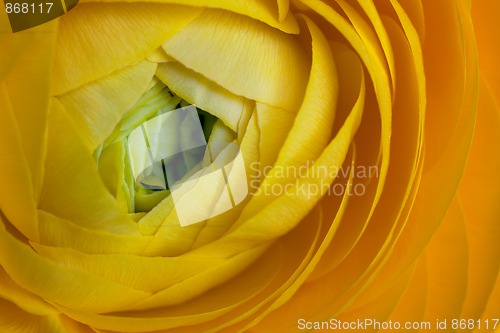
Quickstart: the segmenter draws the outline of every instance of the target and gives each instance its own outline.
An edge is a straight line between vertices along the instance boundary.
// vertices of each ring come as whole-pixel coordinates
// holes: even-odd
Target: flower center
[[[132,131],[128,137],[127,143],[133,174],[138,186],[151,190],[165,190],[183,179],[189,171],[199,169],[205,156],[207,141],[196,107],[190,105],[172,110],[165,110],[159,115],[147,121]]]
[[[106,153],[111,147],[120,146],[121,156],[117,162],[123,164],[123,185],[129,213],[149,211],[170,194],[172,187],[214,162],[211,149],[207,149],[209,140],[215,125],[219,120],[214,116],[200,109],[177,96],[166,86],[161,81],[154,79],[149,89],[130,110],[126,112],[114,130],[96,154],[100,155]]]

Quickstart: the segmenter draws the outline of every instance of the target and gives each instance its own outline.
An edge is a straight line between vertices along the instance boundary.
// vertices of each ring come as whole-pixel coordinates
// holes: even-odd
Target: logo
[[[128,147],[133,176],[137,185],[150,190],[170,190],[171,195],[180,225],[185,226],[193,224],[223,213],[231,209],[244,200],[248,193],[247,179],[244,160],[238,145],[234,142],[206,142],[201,124],[195,106],[192,105],[167,112],[148,121],[133,130],[128,137]]]

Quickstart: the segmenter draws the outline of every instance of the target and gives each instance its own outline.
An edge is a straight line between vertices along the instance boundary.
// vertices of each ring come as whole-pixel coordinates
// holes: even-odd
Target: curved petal
[[[176,257],[146,257],[119,253],[115,254],[87,254],[80,251],[66,248],[59,248],[46,246],[31,242],[31,244],[40,255],[62,265],[82,270],[91,275],[136,289],[154,293],[182,282],[213,267],[220,265],[226,260],[221,257],[208,257],[200,254],[196,255],[187,254]],[[159,279],[160,275],[165,278]]]
[[[250,218],[234,224],[231,230],[219,240],[198,249],[207,253],[225,248],[228,254],[238,252],[252,244],[265,242],[281,236],[292,229],[299,223],[326,192],[338,173],[348,153],[352,140],[361,121],[364,103],[364,82],[360,87],[359,95],[352,111],[339,131],[313,165],[309,167],[303,177],[284,189],[286,192]],[[333,172],[319,172],[325,169]]]
[[[460,78],[461,82],[441,87],[446,76],[445,72],[438,71],[439,77],[433,72],[435,67],[442,68],[438,63],[426,68],[426,74],[435,77],[435,81],[427,82],[428,88],[425,130],[425,163],[419,189],[412,212],[400,238],[396,249],[408,263],[413,262],[423,249],[439,226],[455,196],[458,185],[463,173],[471,144],[475,121],[478,83],[476,75],[477,71],[477,54],[474,45],[471,27],[464,14],[463,21],[459,22],[448,17],[449,13],[459,13],[464,8],[457,8],[455,3],[449,2],[424,2],[425,10],[443,12],[443,18],[427,17],[427,26],[443,29],[446,22],[446,29],[455,30],[461,23],[463,28],[461,36],[464,39],[449,47],[460,49],[443,59],[433,53],[439,52],[439,47],[433,47],[437,40],[432,42],[431,46],[424,47],[424,58],[427,63],[444,61],[443,71],[453,71],[454,75],[461,73],[471,73],[466,78]],[[436,143],[449,135],[454,147]],[[458,105],[455,97],[446,98],[434,96],[439,93],[455,96],[463,96]],[[449,133],[450,127],[454,127],[453,134]],[[451,103],[445,107],[441,103]],[[439,193],[436,192],[436,187],[440,189]],[[442,132],[437,128],[442,128]]]
[[[164,4],[152,4],[122,3],[110,4],[102,3],[96,4],[80,4],[60,18],[53,74],[53,94],[59,95],[79,87],[84,84],[92,82],[119,69],[136,63],[142,60],[183,27],[199,15],[202,10],[198,8]]]
[[[275,28],[287,33],[298,34],[299,28],[292,13],[288,12],[289,4],[289,0],[278,0],[276,7],[275,1],[259,0],[172,0],[137,0],[134,2],[155,3],[163,3],[176,4],[200,7],[215,8],[222,9],[239,14],[248,16],[252,18],[263,22]],[[123,2],[123,0],[83,0],[79,2],[105,2],[109,3],[118,2]]]
[[[7,60],[9,73],[6,77],[1,80],[4,84],[13,113],[21,139],[23,155],[25,156],[31,176],[35,197],[38,197],[43,175],[43,166],[40,162],[44,157],[45,150],[46,128],[47,115],[51,91],[50,78],[56,40],[57,22],[55,21],[29,31],[12,34],[6,37],[8,44],[2,46],[2,55],[16,57],[11,61]],[[9,49],[13,46],[9,41],[20,46],[16,54],[16,47]],[[9,108],[1,106],[2,111]]]
[[[455,201],[450,208],[446,217],[434,236],[432,240],[426,248],[427,266],[428,270],[427,277],[428,284],[426,314],[424,319],[434,323],[437,319],[450,321],[455,318],[459,318],[463,308],[468,286],[469,253],[467,239],[464,216],[458,201]]]
[[[45,245],[70,249],[77,249],[86,253],[94,253],[99,254],[110,253],[133,254],[141,254],[152,241],[152,236],[144,235],[140,234],[136,235],[124,235],[110,231],[90,229],[83,225],[77,225],[72,221],[63,219],[44,211],[39,210],[38,215],[40,223],[39,232],[40,236],[39,242]]]
[[[3,185],[0,190],[0,206],[2,213],[17,229],[30,238],[37,239],[37,234],[38,222],[35,215],[36,199],[32,183],[32,176],[29,169],[27,158],[23,152],[22,140],[10,101],[7,88],[4,84],[0,84],[0,104],[2,111],[0,114],[0,145],[2,153],[2,158],[0,162],[0,179]],[[13,196],[12,193],[18,187],[25,189],[24,200],[19,200],[18,196]]]
[[[5,332],[13,333],[38,332],[69,333],[60,321],[59,316],[55,315],[41,316],[32,314],[25,312],[14,304],[6,300],[0,299],[0,329]]]
[[[75,124],[75,128],[79,131],[91,150],[93,150],[109,136],[122,117],[133,105],[148,88],[156,69],[156,64],[146,61],[142,61],[135,65],[128,66],[98,80],[85,85],[62,95],[56,97],[63,105]]]
[[[283,33],[255,20],[236,14],[219,10],[208,10],[177,33],[163,45],[166,52],[187,67],[199,73],[230,91],[238,95],[264,103],[291,111],[297,110],[302,100],[304,88],[307,82],[307,76],[309,65],[308,55],[304,51],[296,37]]]
[[[124,214],[104,185],[98,173],[96,164],[89,150],[79,138],[69,117],[62,106],[54,99],[49,117],[48,128],[48,149],[45,164],[46,171],[38,208],[61,218],[67,219],[80,226],[91,229],[93,228],[111,231],[122,234],[139,234],[136,223]]]
[[[426,261],[427,257],[424,254],[415,266],[409,269],[412,275],[409,283],[406,289],[402,294],[399,303],[391,315],[389,320],[401,322],[423,322],[426,309],[428,292],[427,270]]]
[[[34,252],[32,248],[20,242],[5,229],[2,218],[0,225],[0,261],[4,269],[18,285],[52,302],[73,308],[91,312],[105,312],[112,311],[117,308],[122,308],[148,296],[147,292],[137,290],[97,278],[77,269],[73,269],[52,262]]]
[[[174,308],[160,308],[145,312],[130,312],[123,315],[90,315],[71,311],[67,313],[75,318],[99,327],[126,332],[150,331],[169,328],[168,332],[184,333],[197,332],[232,332],[241,325],[245,326],[255,313],[260,313],[297,279],[313,254],[321,225],[320,212],[317,210],[311,214],[311,221],[306,222],[274,245],[255,263],[242,273],[222,286],[211,291],[191,301]]]
[[[285,331],[290,331],[293,327],[287,327],[285,323],[295,324],[295,321],[298,317],[305,316],[304,309],[304,303],[299,300],[302,297],[294,298],[302,286],[311,275],[315,273],[315,269],[321,268],[321,261],[323,256],[327,250],[344,215],[343,214],[348,203],[350,194],[347,190],[342,196],[338,205],[338,210],[331,224],[324,225],[325,233],[319,235],[317,245],[307,265],[304,265],[304,269],[293,283],[287,285],[287,289],[280,293],[280,294],[272,304],[273,305],[264,310],[249,326],[252,332],[269,331],[274,327],[276,322],[283,322],[283,326],[279,327]],[[349,177],[343,185],[346,188],[351,188],[354,174],[354,167],[350,172]],[[313,224],[315,220],[311,215],[302,223]],[[355,165],[355,154],[352,154],[351,167]],[[323,200],[331,205],[331,200]],[[298,239],[295,243],[302,243]],[[293,317],[297,314],[297,318]],[[313,210],[312,214],[316,213]]]
[[[278,154],[275,162],[267,157],[264,161],[261,156],[259,170],[264,179],[260,187],[264,188],[264,195],[254,196],[246,207],[240,220],[242,221],[258,212],[266,205],[270,203],[271,193],[265,189],[274,186],[284,186],[288,183],[295,181],[296,174],[280,175],[285,167],[292,169],[307,168],[317,159],[331,138],[331,128],[334,121],[338,90],[337,72],[329,45],[325,37],[318,28],[309,18],[304,18],[305,22],[310,31],[313,52],[311,72],[304,100],[289,132]],[[265,124],[259,119],[261,130],[272,131],[277,125],[271,124]],[[361,66],[353,68],[352,77],[359,81],[361,75]],[[274,164],[274,169],[264,172],[269,166]],[[261,141],[261,148],[270,149],[266,146]],[[266,133],[261,133],[263,138]]]
[[[497,200],[500,196],[500,159],[498,154],[491,153],[497,150],[500,144],[500,109],[498,103],[499,99],[490,89],[482,76],[479,99],[477,119],[473,143],[463,178],[458,191],[458,198],[464,213],[467,231],[470,261],[468,273],[468,281],[467,296],[464,309],[460,318],[478,318],[487,310],[486,306],[499,274],[500,262],[500,211]]]
[[[472,5],[471,13],[479,55],[479,63],[482,74],[487,81],[494,96],[500,96],[500,66],[498,66],[498,57],[500,54],[500,45],[496,41],[495,37],[500,33],[500,2],[493,0],[486,0],[482,1],[471,1]]]
[[[2,137],[0,141],[2,156],[0,164],[0,180],[2,185],[0,192],[0,208],[11,224],[27,236],[37,240],[37,233],[38,221],[33,214],[43,177],[43,163],[39,162],[44,159],[46,136],[46,122],[49,99],[50,85],[50,72],[56,36],[57,23],[53,22],[42,27],[38,27],[29,32],[11,33],[10,29],[6,33],[7,16],[2,12],[0,32],[0,44],[2,48],[0,71],[1,80],[0,87],[0,132]],[[20,188],[25,192],[22,201],[18,196],[13,194]],[[36,78],[29,81],[25,78]]]
[[[18,285],[11,279],[4,269],[0,267],[0,299],[3,299],[12,302],[25,311],[31,314],[38,315],[52,315],[58,313],[58,310],[38,296],[29,292]]]
[[[245,98],[232,93],[197,73],[187,68],[180,63],[176,62],[171,62],[159,65],[156,74],[160,80],[164,83],[177,95],[183,99],[212,114],[223,121],[226,125],[234,131],[238,132],[241,121],[249,117],[243,114],[246,109],[245,104],[250,102]]]

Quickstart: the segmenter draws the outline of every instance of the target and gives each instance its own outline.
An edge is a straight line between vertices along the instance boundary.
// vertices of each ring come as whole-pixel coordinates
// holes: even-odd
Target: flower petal
[[[59,312],[53,307],[38,296],[29,292],[26,290],[18,286],[7,274],[3,268],[0,268],[0,299],[8,300],[24,310],[25,311],[31,314],[40,315],[47,315]]]
[[[11,134],[11,139],[3,139],[2,143],[8,145],[14,140],[19,140],[20,147],[12,148],[17,149],[17,153],[26,161],[30,176],[31,185],[24,184],[33,189],[28,189],[22,185],[29,192],[33,191],[34,198],[38,197],[43,175],[43,164],[39,162],[43,160],[45,151],[46,121],[50,90],[50,75],[56,39],[57,22],[50,23],[26,32],[13,33],[0,31],[0,45],[2,52],[0,59],[1,95],[0,108],[2,112],[2,117],[8,117],[4,112],[12,109],[13,123],[6,119],[1,121],[5,126],[10,122],[11,130],[17,131],[19,136]],[[11,171],[2,168],[2,172],[8,177]],[[22,168],[21,161],[16,168]],[[10,181],[18,181],[14,178]]]
[[[94,228],[111,231],[122,234],[139,234],[136,224],[121,211],[114,198],[105,187],[98,173],[96,163],[92,156],[90,151],[81,141],[69,117],[60,103],[54,100],[49,114],[48,133],[48,149],[45,164],[46,172],[39,202],[39,209],[43,210],[59,217],[70,220],[74,223],[86,228]]]
[[[280,132],[285,132],[287,128],[291,128],[286,138],[280,136],[274,139],[284,143],[277,148],[281,148],[275,162],[270,156],[260,155],[259,174],[264,178],[260,187],[264,189],[265,195],[254,196],[246,207],[240,220],[243,221],[258,212],[266,205],[270,203],[271,192],[265,189],[274,186],[283,186],[287,183],[295,181],[294,175],[277,175],[284,168],[306,168],[310,166],[324,149],[331,137],[331,128],[333,124],[337,99],[337,75],[330,47],[324,36],[315,24],[310,19],[305,18],[306,25],[310,30],[313,51],[311,72],[304,100],[294,120],[290,117],[294,114],[287,114],[284,109],[280,111],[287,120],[278,126],[282,128]],[[272,150],[276,155],[277,151],[264,142],[269,140],[269,134],[273,132],[277,125],[266,121],[265,118],[277,117],[275,113],[268,115],[261,111],[257,115],[261,132],[261,151]],[[269,166],[274,164],[274,168],[268,172],[264,172]],[[360,78],[357,74],[352,74],[353,77]],[[293,126],[289,127],[292,120],[294,121]]]
[[[82,271],[54,263],[47,259],[40,256],[27,245],[23,244],[6,230],[3,219],[0,224],[0,262],[5,270],[17,284],[29,291],[52,302],[73,308],[91,312],[107,312],[133,303],[149,295],[149,293],[132,289],[124,286],[97,278]]]
[[[15,333],[32,332],[43,332],[64,333],[68,332],[59,320],[59,316],[55,315],[41,316],[32,314],[25,312],[20,308],[14,304],[6,300],[0,299],[0,329],[5,332]]]
[[[2,153],[0,179],[3,185],[0,189],[0,207],[2,212],[12,225],[28,237],[37,239],[37,234],[38,222],[35,214],[36,200],[27,158],[23,152],[21,134],[18,128],[6,86],[0,83],[0,104],[2,111],[0,114],[0,145]],[[17,196],[11,194],[18,188],[24,189],[24,200],[20,200]]]
[[[198,16],[201,10],[193,7],[163,4],[156,4],[118,3],[112,4],[100,3],[85,4],[81,3],[66,14],[61,17],[59,27],[54,68],[52,76],[54,84],[53,91],[55,95],[59,95],[96,80],[117,70],[136,63],[143,59],[184,26]]]
[[[189,279],[203,272],[224,262],[225,258],[217,257],[209,257],[201,255],[192,255],[188,254],[177,257],[146,257],[119,253],[113,254],[86,254],[78,250],[45,246],[32,242],[31,244],[39,254],[61,265],[81,270],[91,275],[139,290],[143,290],[147,292],[157,292]],[[160,275],[165,278],[159,279]]]
[[[275,28],[287,33],[298,34],[299,28],[292,13],[288,12],[289,0],[277,0],[278,5],[274,4],[275,1],[259,0],[136,0],[133,2],[156,3],[161,3],[178,4],[190,6],[222,9],[239,14],[248,16],[252,18],[263,22]],[[83,0],[82,3],[91,2],[105,2],[109,3],[118,2],[123,2],[123,0]]]
[[[150,331],[169,328],[174,332],[188,333],[193,332],[210,332],[225,329],[233,332],[235,325],[243,321],[241,325],[246,324],[256,312],[260,312],[293,283],[301,273],[313,254],[321,225],[320,211],[316,210],[311,215],[312,220],[304,223],[270,248],[260,259],[240,275],[225,283],[223,287],[215,289],[191,301],[174,308],[163,308],[155,309],[145,312],[128,312],[124,317],[119,314],[111,316],[101,315],[93,315],[64,311],[73,317],[98,327],[106,328],[126,332]]]
[[[292,111],[297,110],[302,100],[304,88],[307,82],[308,58],[295,36],[290,36],[259,22],[243,16],[219,10],[206,10],[203,15],[199,17],[182,29],[163,45],[166,52],[187,67],[201,74],[235,94],[267,104]]]
[[[156,74],[160,80],[164,83],[177,95],[183,99],[210,113],[223,121],[223,123],[237,133],[243,120],[249,116],[242,113],[246,109],[245,104],[251,102],[245,98],[234,94],[225,89],[201,75],[189,69],[177,62],[164,63],[159,65]]]
[[[85,225],[80,226],[71,221],[60,218],[44,211],[38,211],[38,217],[40,221],[39,234],[40,232],[40,243],[45,245],[71,249],[77,249],[86,253],[102,253],[141,254],[152,241],[152,237],[145,235],[128,235],[118,234],[103,230],[88,229]]]
[[[317,202],[325,193],[329,186],[324,186],[331,184],[336,177],[348,153],[352,140],[361,121],[364,103],[364,79],[362,79],[358,98],[350,114],[339,131],[313,165],[308,168],[303,177],[298,179],[286,190],[294,195],[283,195],[270,202],[264,209],[258,210],[256,214],[247,219],[240,218],[226,234],[220,239],[199,249],[209,253],[213,251],[218,251],[223,248],[230,253],[236,253],[252,244],[264,242],[281,236],[297,225],[308,213]],[[328,169],[333,166],[333,172],[324,173],[317,170]],[[310,193],[308,188],[312,187],[318,190]]]
[[[247,305],[248,300],[252,300],[259,293],[266,295],[270,283],[284,267],[285,252],[283,246],[277,245],[271,248],[272,252],[266,255],[265,260],[260,260],[251,266],[250,274],[246,272],[227,282],[221,288],[216,288],[197,298],[175,307],[160,307],[146,311],[141,311],[107,314],[95,314],[80,312],[70,309],[59,307],[64,313],[77,320],[99,328],[123,332],[143,332],[172,329],[172,331],[178,333],[207,332],[212,326],[225,326],[225,323],[235,318],[235,312],[239,315],[252,311]],[[214,322],[208,322],[214,318]]]
[[[465,172],[458,193],[458,198],[464,213],[466,223],[470,261],[468,272],[468,280],[467,297],[461,318],[479,318],[483,312],[487,310],[486,305],[496,282],[500,265],[500,209],[498,205],[498,199],[500,195],[500,159],[498,154],[492,153],[497,150],[500,144],[500,117],[499,98],[494,95],[482,76],[479,98],[477,118],[474,139]],[[494,302],[494,298],[490,299]]]
[[[81,87],[56,97],[63,105],[75,124],[75,128],[79,131],[91,150],[93,150],[109,136],[122,117],[133,105],[147,89],[156,70],[156,64],[146,61],[142,61],[135,65],[129,66],[119,70],[98,80],[82,86]]]
[[[484,76],[494,96],[500,96],[500,66],[498,66],[498,56],[500,53],[500,45],[496,41],[495,37],[500,33],[500,2],[493,0],[485,0],[481,1],[471,1],[472,5],[471,13],[479,55],[479,63],[482,75]]]
[[[469,257],[464,215],[457,200],[450,208],[446,217],[426,249],[428,273],[427,279],[428,283],[426,315],[425,319],[434,323],[437,319],[450,321],[455,318],[460,318],[466,295],[468,283],[467,274],[469,263]],[[458,279],[455,277],[463,277]]]

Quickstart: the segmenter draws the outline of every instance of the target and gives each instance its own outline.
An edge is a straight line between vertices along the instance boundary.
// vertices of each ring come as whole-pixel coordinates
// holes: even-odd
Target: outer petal
[[[0,70],[0,130],[1,134],[0,149],[2,156],[0,163],[0,181],[2,185],[0,192],[0,207],[12,224],[21,231],[31,237],[36,238],[37,223],[33,208],[36,206],[42,181],[44,166],[40,161],[44,159],[46,135],[46,122],[50,87],[49,80],[56,35],[57,22],[53,22],[29,31],[14,34],[7,30],[5,12],[1,12],[0,21],[0,46],[2,50]],[[26,195],[22,199],[16,194],[17,190],[22,188]],[[40,80],[26,80],[32,77],[40,77]]]
[[[264,24],[244,16],[218,10],[206,10],[203,14],[183,29],[163,45],[167,53],[189,68],[201,74],[235,94],[267,104],[291,111],[297,110],[302,100],[304,88],[307,82],[308,64],[308,58],[295,36],[287,35]]]
[[[299,32],[299,28],[293,14],[289,12],[289,0],[280,0],[276,1],[258,0],[175,0],[138,0],[137,2],[142,2],[149,3],[153,2],[178,4],[199,7],[218,8],[248,16],[254,19],[259,20],[273,27],[288,33],[293,33],[295,34]],[[84,0],[82,2],[121,2],[124,0]]]
[[[463,209],[467,228],[468,243],[470,256],[470,264],[467,276],[468,280],[467,297],[461,318],[479,318],[483,312],[491,311],[491,315],[495,315],[495,308],[486,308],[488,300],[493,303],[500,301],[499,296],[493,296],[489,299],[499,275],[500,263],[500,208],[497,201],[500,196],[500,157],[494,153],[500,145],[500,110],[497,100],[483,78],[481,85],[477,122],[470,156],[458,194],[458,198]],[[500,308],[496,307],[496,317],[500,316]]]
[[[58,315],[41,316],[30,314],[25,312],[14,304],[6,300],[0,299],[0,329],[5,332],[14,333],[37,332],[69,333],[60,321]]]
[[[0,261],[5,270],[18,285],[54,303],[65,305],[77,309],[93,312],[107,312],[133,303],[149,295],[149,293],[140,291],[100,279],[85,272],[60,265],[38,255],[33,249],[14,237],[1,222],[0,227]]]
[[[212,114],[223,121],[226,125],[234,131],[239,132],[244,124],[248,116],[244,111],[246,110],[245,103],[252,103],[245,98],[232,93],[199,74],[187,68],[180,63],[176,62],[171,62],[159,65],[156,75],[171,89],[179,96],[185,100],[195,104],[200,108]]]
[[[119,234],[139,234],[136,223],[124,214],[99,177],[95,160],[92,158],[90,150],[80,140],[69,117],[60,103],[54,100],[51,109],[49,123],[48,144],[49,148],[47,154],[45,165],[47,171],[44,178],[44,183],[39,202],[38,208],[63,219],[67,219],[84,228],[112,231]]]
[[[60,102],[64,105],[66,110],[75,123],[75,127],[82,135],[92,151],[108,137],[122,117],[133,105],[146,90],[150,83],[156,69],[156,64],[147,61],[143,61],[135,65],[126,67],[95,81],[57,97]]]
[[[201,10],[194,7],[160,4],[152,4],[144,5],[132,3],[119,3],[115,4],[80,4],[63,16],[60,21],[54,68],[52,75],[54,84],[53,91],[55,95],[59,95],[100,78],[126,66],[134,64],[142,60],[176,32],[200,14]]]
[[[276,160],[269,164],[269,158],[260,162],[259,169],[262,180],[260,187],[263,195],[254,196],[248,204],[239,220],[244,221],[261,210],[274,199],[271,191],[267,190],[273,186],[284,186],[295,181],[295,175],[279,175],[286,168],[309,168],[308,163],[314,162],[325,148],[331,138],[331,129],[334,121],[338,90],[337,74],[334,61],[330,47],[325,37],[315,24],[308,18],[304,18],[305,25],[309,29],[311,45],[313,49],[311,71],[304,98],[290,131],[280,150]],[[262,131],[271,132],[276,127],[280,128],[283,124],[278,125],[268,124],[259,119],[262,124]],[[352,78],[358,85],[361,76],[356,63],[352,70]],[[266,146],[261,141],[261,150],[273,149]],[[275,166],[270,171],[266,172],[271,164]],[[355,95],[359,93],[359,88],[355,87]],[[285,112],[284,117],[290,117]]]

